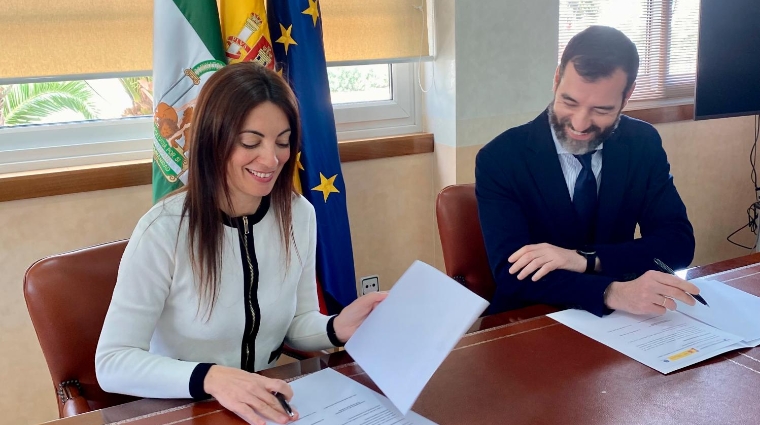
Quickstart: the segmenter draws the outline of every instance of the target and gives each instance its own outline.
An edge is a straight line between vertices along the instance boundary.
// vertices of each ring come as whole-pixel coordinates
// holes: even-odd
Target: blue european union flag
[[[317,218],[317,278],[323,289],[322,293],[330,313],[335,313],[357,298],[351,239],[346,204],[346,195],[339,157],[333,110],[330,95],[323,42],[321,14],[317,0],[267,0],[267,11],[276,62],[276,69],[281,70],[298,98],[300,108],[302,129],[302,141],[300,182],[303,194],[314,206]]]

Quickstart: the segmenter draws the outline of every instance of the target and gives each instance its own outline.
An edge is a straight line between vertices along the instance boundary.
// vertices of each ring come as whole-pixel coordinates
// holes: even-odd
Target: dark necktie
[[[594,230],[596,218],[597,206],[597,183],[591,166],[592,157],[595,151],[580,155],[573,155],[582,163],[582,168],[575,183],[573,198],[573,204],[581,220],[586,238],[585,243],[590,244],[594,242]]]

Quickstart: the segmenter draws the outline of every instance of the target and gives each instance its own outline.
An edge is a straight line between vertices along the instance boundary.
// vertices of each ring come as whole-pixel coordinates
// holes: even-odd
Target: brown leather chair
[[[438,194],[436,202],[436,215],[441,242],[446,273],[451,277],[478,295],[487,300],[491,299],[495,290],[495,285],[488,261],[478,215],[474,184],[451,185],[445,188]]]
[[[478,214],[474,183],[448,186],[438,194],[436,202],[436,213],[446,273],[461,284],[488,301],[493,297],[496,287],[488,261]],[[556,308],[540,304],[524,307],[493,319],[500,322],[509,323],[536,317],[557,311]],[[491,318],[485,316],[483,323],[490,323]]]
[[[94,358],[97,344],[116,281],[118,268],[127,240],[122,240],[56,255],[39,260],[30,266],[25,275],[24,284],[24,294],[28,309],[52,378],[59,401],[58,405],[60,418],[135,400],[133,397],[103,392],[96,379]]]
[[[52,377],[54,387],[59,400],[58,406],[60,417],[66,417],[135,400],[134,397],[104,392],[97,382],[95,371],[95,351],[115,285],[120,261],[128,240],[121,240],[52,256],[39,260],[30,266],[24,277],[24,294],[30,316]],[[325,352],[306,353],[285,347],[284,354],[299,359],[321,355]]]

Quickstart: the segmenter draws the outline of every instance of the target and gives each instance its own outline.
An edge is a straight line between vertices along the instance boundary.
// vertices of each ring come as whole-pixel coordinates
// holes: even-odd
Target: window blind
[[[119,2],[111,0],[1,0],[0,7],[0,78],[6,79],[66,75],[122,72],[150,70],[152,66],[152,31],[153,0],[132,0],[128,2]]]
[[[70,76],[85,74],[108,74],[148,71],[152,68],[153,0],[132,0],[126,3],[109,0],[1,0],[0,5],[0,79],[24,79],[33,77]],[[426,22],[423,16],[426,12],[425,0],[320,0],[327,60],[331,62],[377,63],[410,60],[429,55],[429,47]],[[304,11],[310,6],[308,0],[297,0],[303,2]],[[272,29],[274,38],[279,29]]]
[[[381,0],[377,1],[357,0],[320,0],[324,17],[323,28],[327,62],[384,62],[430,56],[425,14],[426,10],[425,0]]]
[[[559,40],[558,61],[568,41],[576,34],[591,25],[605,25],[617,28],[627,35],[636,45],[640,58],[640,67],[635,91],[631,100],[640,102],[689,97],[693,96],[695,78],[699,8],[699,0],[560,0]]]

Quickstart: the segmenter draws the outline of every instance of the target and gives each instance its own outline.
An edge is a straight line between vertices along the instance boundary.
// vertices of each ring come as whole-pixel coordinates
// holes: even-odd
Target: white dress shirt
[[[578,177],[582,169],[582,164],[574,155],[566,150],[559,142],[553,127],[550,125],[551,132],[562,170],[568,189],[571,201],[573,200],[575,184]],[[596,179],[598,193],[601,181],[602,161],[602,156],[603,142],[597,148],[592,157],[592,170]]]

